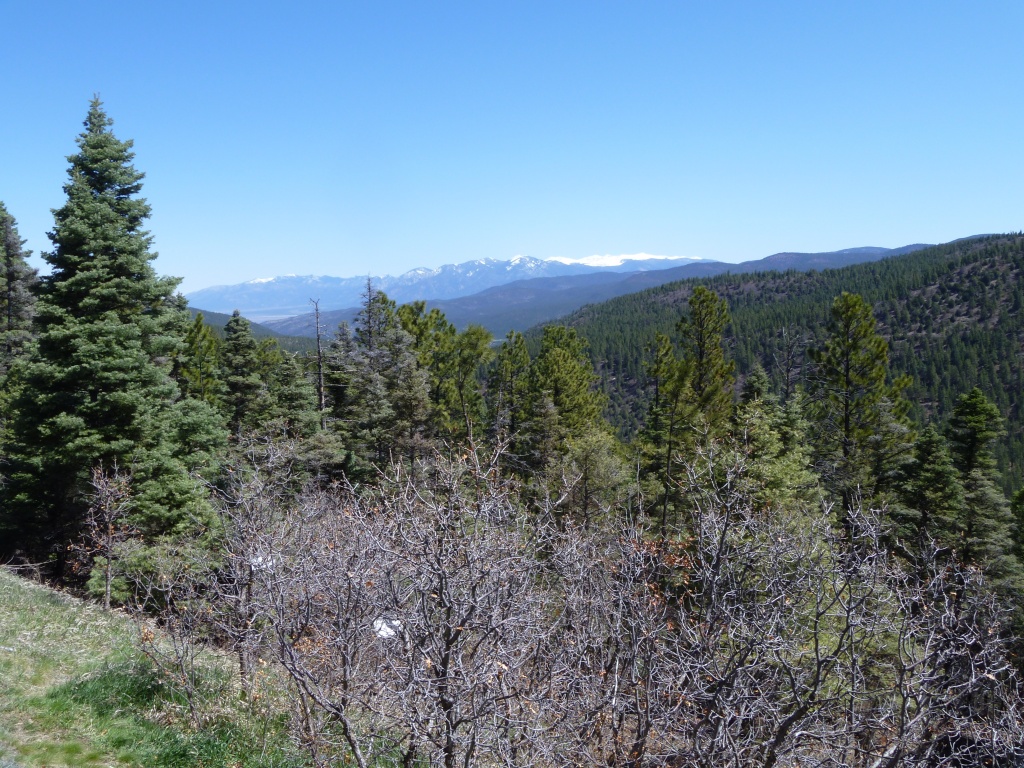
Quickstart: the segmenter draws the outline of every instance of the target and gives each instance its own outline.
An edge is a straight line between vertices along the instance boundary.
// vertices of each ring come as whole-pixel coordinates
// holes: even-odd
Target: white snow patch
[[[273,277],[263,278],[259,278],[248,281],[246,284],[262,284],[269,283],[284,279],[297,277],[297,274],[287,274]]]
[[[497,263],[504,263],[506,266],[506,271],[518,266],[534,267],[541,260],[539,260],[527,255],[516,255],[510,260],[503,262],[498,261]]]
[[[642,253],[636,254],[610,255],[594,255],[576,259],[561,256],[549,257],[546,261],[553,261],[565,264],[579,264],[594,267],[611,267],[620,266],[627,261],[649,261],[653,260],[688,261],[695,261],[702,260],[698,257],[657,255]]]

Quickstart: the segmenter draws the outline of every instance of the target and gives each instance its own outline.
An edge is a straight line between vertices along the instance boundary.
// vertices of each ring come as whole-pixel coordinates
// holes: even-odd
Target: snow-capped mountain
[[[435,268],[417,268],[398,276],[372,277],[373,285],[400,303],[421,299],[450,299],[470,295],[489,288],[524,279],[604,272],[633,272],[669,268],[701,260],[691,258],[636,254],[619,256],[596,256],[575,260],[564,258],[544,260],[520,255],[509,260],[483,259]],[[190,305],[211,311],[229,313],[236,309],[249,319],[259,322],[308,313],[311,299],[318,299],[322,311],[358,306],[366,288],[367,276],[347,277],[282,275],[270,278],[260,278],[236,285],[211,287],[186,294]]]

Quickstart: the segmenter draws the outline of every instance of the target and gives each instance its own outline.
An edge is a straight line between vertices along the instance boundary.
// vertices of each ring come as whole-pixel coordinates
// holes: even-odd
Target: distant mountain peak
[[[284,278],[288,278],[295,277],[295,275],[291,274],[289,275],[283,275],[271,277],[259,278],[247,281],[245,284],[254,285],[259,284],[272,283]]]
[[[570,265],[579,265],[598,268],[622,266],[626,261],[704,261],[698,257],[658,255],[643,253],[636,254],[606,255],[594,255],[575,259],[569,257],[559,256],[551,257],[545,260]]]

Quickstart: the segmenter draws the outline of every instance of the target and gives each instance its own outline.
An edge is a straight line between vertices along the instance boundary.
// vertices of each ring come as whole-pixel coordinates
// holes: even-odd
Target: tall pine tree
[[[488,380],[487,393],[487,402],[491,418],[491,433],[495,443],[509,445],[508,462],[518,467],[522,466],[522,458],[526,453],[523,427],[528,415],[530,357],[524,336],[516,331],[510,331],[499,349]]]
[[[877,331],[871,305],[858,295],[843,292],[833,303],[827,328],[828,336],[823,345],[809,351],[814,367],[809,383],[813,417],[817,423],[816,461],[823,483],[841,502],[844,516],[859,494],[870,498],[890,473],[893,463],[899,460],[901,448],[909,451],[910,443],[906,435],[902,392],[908,383],[906,379],[888,382],[888,344]]]
[[[221,347],[221,375],[226,391],[224,401],[229,428],[233,436],[240,437],[243,432],[255,430],[261,421],[268,417],[270,409],[267,387],[260,375],[260,363],[259,346],[252,333],[249,321],[236,309],[225,327],[225,337]]]
[[[27,264],[26,260],[30,253],[23,250],[24,241],[19,236],[15,219],[0,201],[0,378],[6,373],[14,359],[23,352],[31,336],[31,322],[34,311],[35,301],[32,290],[37,280],[36,271]]]
[[[544,468],[556,457],[565,453],[570,439],[578,439],[594,428],[606,428],[601,412],[606,398],[597,388],[597,378],[588,354],[586,341],[577,335],[576,330],[565,326],[552,325],[544,327],[539,354],[531,365],[528,404],[529,422],[524,425],[526,438],[530,446],[529,465],[536,471]]]
[[[170,374],[170,362],[181,346],[182,306],[173,296],[177,280],[157,276],[152,266],[151,237],[142,227],[151,210],[139,195],[143,175],[132,166],[131,142],[118,140],[98,99],[93,100],[70,162],[65,204],[54,212],[53,251],[44,255],[53,272],[42,280],[37,316],[38,345],[18,373],[23,384],[14,402],[9,442],[10,473],[2,519],[3,549],[53,557],[58,570],[87,509],[89,474],[94,466],[132,468],[136,524],[150,537],[172,532],[189,518],[186,510],[203,503],[189,474],[193,455],[210,455],[191,438],[217,439],[199,407],[180,408],[178,388]]]
[[[696,419],[696,407],[691,387],[693,364],[691,359],[679,359],[668,336],[658,333],[651,350],[654,359],[648,363],[647,372],[652,385],[653,395],[641,436],[643,449],[643,473],[650,486],[647,491],[660,522],[660,534],[664,539],[668,534],[669,522],[676,517],[680,501],[675,473],[679,468],[679,457],[682,447],[692,445],[694,438],[693,426]]]
[[[176,357],[174,371],[180,388],[185,395],[207,403],[215,407],[219,406],[226,389],[219,375],[219,343],[212,329],[205,322],[202,314],[198,312],[186,335],[184,348]]]
[[[689,385],[695,405],[705,421],[712,434],[717,434],[727,427],[733,405],[734,363],[726,358],[724,344],[724,332],[729,323],[729,315],[726,301],[705,286],[697,286],[688,302],[689,313],[681,319],[678,325],[683,357],[690,363],[691,372]]]
[[[999,486],[999,477],[993,452],[995,440],[1003,434],[1002,419],[998,409],[977,387],[959,398],[947,427],[947,434],[954,466],[959,472],[964,491],[964,503],[960,526],[962,531],[961,556],[967,561],[980,565],[996,586],[1006,593],[1014,593],[1017,600],[1024,585],[1024,569],[1015,554],[1015,520],[1008,501]]]

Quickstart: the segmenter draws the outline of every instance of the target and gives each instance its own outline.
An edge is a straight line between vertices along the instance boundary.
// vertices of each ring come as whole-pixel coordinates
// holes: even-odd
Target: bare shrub
[[[280,659],[307,701],[331,715],[357,763],[364,766],[384,757],[406,764],[474,765],[478,760],[526,764],[538,730],[543,728],[536,662],[551,633],[530,532],[500,484],[475,476],[464,464],[437,464],[418,485],[398,473],[375,493],[308,496],[273,539],[278,545],[272,556],[280,566],[265,582],[265,612],[276,633]]]
[[[312,489],[297,495],[287,454],[269,443],[251,446],[248,468],[220,491],[224,550],[203,595],[174,569],[150,591],[162,593],[182,636],[229,638],[243,673],[261,655],[278,662],[293,683],[299,735],[317,766],[347,758],[359,765],[652,766],[898,766],[1011,765],[1021,757],[1022,727],[1018,683],[1001,628],[1004,615],[976,570],[940,562],[911,571],[886,552],[875,511],[847,509],[841,526],[830,508],[773,511],[753,502],[746,467],[735,454],[700,453],[676,474],[683,506],[679,531],[653,538],[642,507],[627,516],[611,508],[575,521],[552,508],[564,497],[534,499],[542,508],[525,509],[516,488],[499,475],[500,458],[434,457],[408,473],[396,467],[373,488]],[[187,678],[188,655],[179,653],[180,675]]]
[[[184,541],[177,544],[144,548],[125,557],[132,588],[132,597],[128,606],[137,624],[141,649],[159,671],[162,680],[184,704],[189,719],[195,728],[203,727],[208,713],[217,709],[210,705],[228,691],[228,677],[218,679],[210,674],[210,666],[200,661],[213,642],[209,585],[211,578],[208,552],[193,541]]]
[[[560,644],[559,705],[565,716],[551,752],[552,764],[720,766],[829,765],[840,766],[1008,764],[1020,755],[1022,734],[1018,684],[999,627],[1000,614],[975,570],[946,566],[926,580],[913,579],[883,550],[877,514],[851,509],[845,518],[855,540],[841,532],[829,510],[797,516],[757,512],[745,492],[743,464],[726,465],[705,453],[684,469],[684,495],[689,502],[687,527],[673,540],[650,540],[643,519],[605,537],[565,535],[555,555],[566,596],[565,638]]]
[[[89,497],[90,503],[84,521],[81,541],[77,548],[82,564],[90,570],[88,588],[91,593],[101,595],[104,608],[110,610],[115,589],[115,581],[118,576],[118,563],[125,545],[137,536],[138,530],[128,521],[134,507],[132,491],[132,475],[130,471],[122,470],[115,461],[109,471],[100,466],[93,467],[90,476],[92,491]],[[126,597],[122,590],[118,590],[120,600]]]

